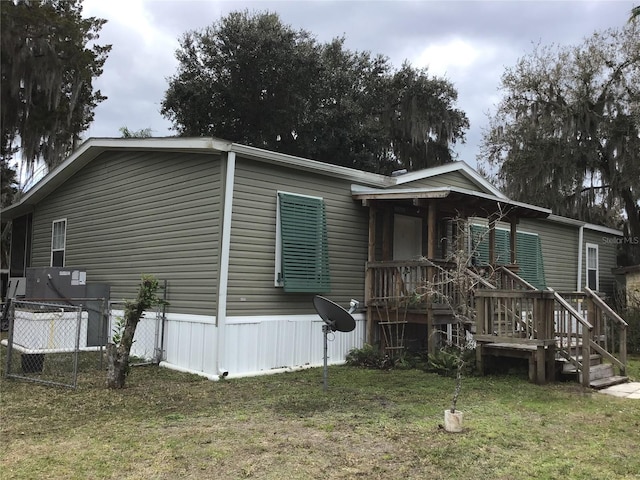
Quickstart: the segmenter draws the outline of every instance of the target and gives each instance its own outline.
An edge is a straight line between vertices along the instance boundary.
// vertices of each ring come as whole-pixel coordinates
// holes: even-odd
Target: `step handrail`
[[[587,320],[572,306],[557,292],[550,287],[547,289],[552,292],[556,301],[564,308],[580,323],[591,332],[594,328],[592,324]]]
[[[607,315],[622,326],[626,328],[628,326],[627,322],[623,319],[600,297],[591,289],[585,285],[584,290],[588,295],[600,309],[604,310]]]
[[[507,268],[503,265],[497,269],[503,272],[504,272],[514,280],[520,283],[524,286],[531,290],[538,290],[537,288],[518,275]]]
[[[589,359],[592,346],[592,337],[594,328],[592,324],[586,319],[558,293],[550,287],[546,288],[552,292],[555,300],[557,302],[579,323],[583,326],[582,339],[582,361],[580,366],[575,365],[582,374],[582,383],[584,387],[589,387],[590,383],[590,364]],[[588,331],[585,333],[584,328]]]
[[[474,272],[470,269],[466,267],[466,273],[472,278],[476,280],[480,283],[486,288],[493,290],[497,290],[497,287],[491,283],[481,276]]]

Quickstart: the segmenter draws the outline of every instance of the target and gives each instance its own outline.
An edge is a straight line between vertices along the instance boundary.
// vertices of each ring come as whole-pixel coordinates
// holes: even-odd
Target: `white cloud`
[[[476,67],[477,63],[483,63],[492,60],[496,55],[497,49],[491,45],[474,42],[460,37],[454,37],[441,42],[430,44],[424,48],[416,55],[410,59],[412,64],[417,67],[427,67],[431,75],[446,76],[451,78],[453,73],[457,76],[465,73]]]

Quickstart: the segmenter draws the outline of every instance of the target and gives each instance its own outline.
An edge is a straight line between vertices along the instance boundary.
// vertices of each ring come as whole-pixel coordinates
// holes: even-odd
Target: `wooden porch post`
[[[427,258],[432,260],[435,256],[436,218],[436,204],[434,200],[430,200],[428,206],[427,231]],[[436,340],[434,326],[434,316],[432,299],[428,298],[427,319],[427,340],[428,353],[431,355],[435,354],[436,348]],[[429,281],[432,281],[435,275],[435,271],[433,267],[429,266],[427,269],[427,277]]]
[[[496,260],[496,252],[495,248],[496,238],[495,230],[496,224],[496,219],[494,215],[489,216],[489,232],[488,230],[489,238],[489,263],[491,266],[495,266]]]
[[[383,213],[384,219],[383,217],[382,259],[384,261],[389,261],[393,259],[392,240],[392,233],[395,226],[394,223],[394,216],[393,207],[389,206],[384,208]]]
[[[435,256],[436,236],[436,219],[437,213],[435,200],[429,200],[428,211],[427,248],[427,258],[432,260]]]
[[[510,221],[510,264],[514,266],[517,262],[517,225],[518,221],[516,217],[512,217]]]
[[[365,278],[365,303],[367,311],[366,328],[366,342],[372,345],[373,343],[373,318],[375,309],[370,305],[370,301],[373,296],[373,272],[371,268],[367,268]],[[376,217],[378,210],[372,203],[369,208],[368,248],[368,262],[375,262]]]

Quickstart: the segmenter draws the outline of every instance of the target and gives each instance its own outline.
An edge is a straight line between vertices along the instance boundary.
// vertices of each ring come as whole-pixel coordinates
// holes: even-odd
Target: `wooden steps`
[[[602,389],[614,385],[628,382],[628,377],[624,376],[616,375],[613,365],[601,363],[601,357],[598,355],[591,355],[590,358],[589,384],[591,388],[598,389]],[[576,375],[577,371],[576,367],[571,363],[563,359],[564,363],[563,362],[562,375]],[[577,376],[578,381],[582,384],[582,375],[580,372]],[[581,362],[581,357],[577,359]]]
[[[613,376],[596,380],[591,380],[590,383],[591,388],[598,389],[602,389],[611,386],[628,382],[628,376],[619,376],[615,375]]]

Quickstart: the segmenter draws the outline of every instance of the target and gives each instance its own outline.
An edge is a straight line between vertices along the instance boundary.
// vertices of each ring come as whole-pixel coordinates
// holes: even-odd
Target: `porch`
[[[550,214],[547,210],[491,195],[447,188],[379,191],[352,189],[352,196],[369,209],[369,243],[365,282],[365,303],[367,311],[366,342],[375,344],[392,356],[399,351],[412,348],[433,354],[443,345],[455,343],[462,338],[475,344],[478,369],[483,373],[493,358],[506,356],[528,359],[530,381],[541,383],[553,380],[562,372],[573,372],[583,385],[597,386],[596,377],[604,376],[609,381],[624,381],[626,364],[626,323],[592,291],[562,295],[550,290],[540,290],[518,274],[517,227],[520,217],[542,218]],[[473,261],[470,219],[479,217],[486,221],[487,259],[483,262]],[[498,222],[509,224],[509,259],[497,258],[496,227]],[[592,363],[611,365],[604,373],[599,373]]]
[[[396,351],[410,348],[409,333],[422,329],[424,342],[417,347],[433,355],[440,346],[457,342],[463,334],[476,346],[477,370],[483,374],[494,359],[502,357],[527,359],[530,381],[537,383],[551,382],[563,374],[573,374],[582,385],[598,388],[626,381],[627,352],[626,347],[627,323],[587,286],[584,292],[559,292],[537,289],[513,272],[513,267],[496,267],[490,280],[471,268],[455,271],[457,267],[453,262],[422,260],[404,262],[396,261],[367,263],[367,274],[372,284],[367,298],[368,320],[368,334],[378,334],[371,337],[370,344],[378,340],[382,349],[393,356]]]

